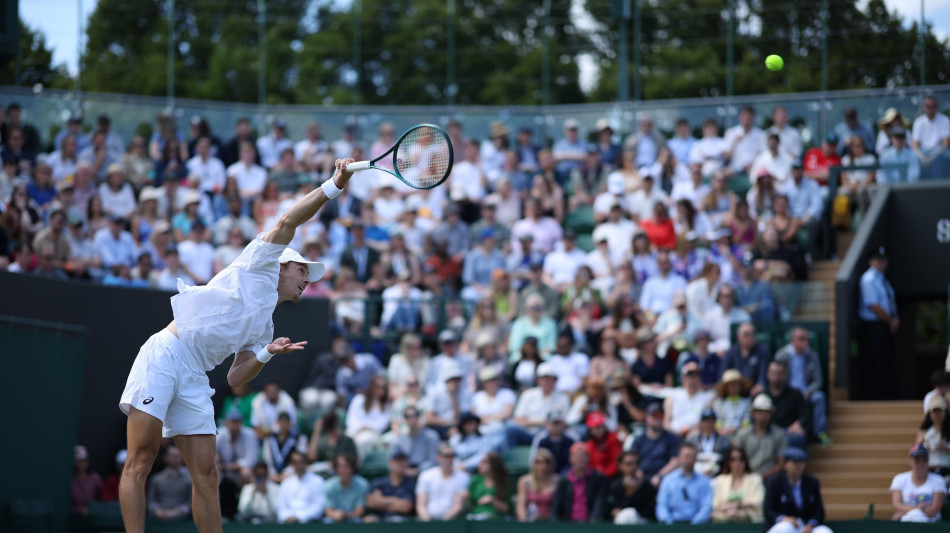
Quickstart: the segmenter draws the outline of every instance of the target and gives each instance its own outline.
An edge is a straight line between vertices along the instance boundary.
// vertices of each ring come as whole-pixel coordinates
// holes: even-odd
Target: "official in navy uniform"
[[[860,302],[858,312],[860,323],[860,366],[869,372],[865,379],[865,387],[869,386],[874,387],[869,391],[865,391],[872,399],[891,399],[895,388],[894,378],[896,374],[895,353],[895,335],[899,327],[894,289],[884,275],[888,265],[888,260],[885,248],[880,246],[873,249],[869,255],[869,268],[860,279]]]

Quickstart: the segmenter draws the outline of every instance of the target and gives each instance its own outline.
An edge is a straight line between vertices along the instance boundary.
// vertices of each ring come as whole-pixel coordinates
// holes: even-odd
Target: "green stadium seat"
[[[585,252],[589,252],[593,250],[595,246],[592,237],[591,233],[578,233],[575,238],[575,244],[577,248],[582,250]]]
[[[727,180],[727,188],[742,198],[744,198],[751,186],[750,177],[746,174],[736,174]]]
[[[576,234],[588,233],[592,233],[596,225],[594,218],[594,211],[592,206],[580,206],[575,209],[567,213],[564,224],[565,228],[574,230]]]
[[[506,450],[502,456],[509,474],[516,479],[522,475],[526,474],[530,469],[531,446],[520,446]]]
[[[368,453],[363,459],[358,473],[369,480],[371,480],[386,475],[388,471],[388,451],[384,450],[379,450]]]
[[[10,516],[14,532],[49,532],[53,530],[53,518],[54,512],[52,502],[45,500],[15,500],[11,503],[10,512]]]
[[[120,506],[118,502],[89,501],[89,526],[95,531],[120,531],[124,529]]]

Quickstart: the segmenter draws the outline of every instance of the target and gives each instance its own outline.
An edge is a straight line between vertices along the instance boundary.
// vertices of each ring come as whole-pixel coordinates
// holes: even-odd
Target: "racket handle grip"
[[[369,169],[371,164],[370,161],[361,161],[357,162],[351,163],[346,166],[346,171],[352,172],[364,170]]]

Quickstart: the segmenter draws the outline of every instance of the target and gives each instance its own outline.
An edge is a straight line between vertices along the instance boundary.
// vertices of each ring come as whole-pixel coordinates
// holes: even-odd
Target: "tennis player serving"
[[[120,483],[120,501],[125,528],[128,533],[144,533],[146,509],[145,483],[164,437],[173,437],[191,476],[193,487],[193,516],[199,531],[205,533],[223,531],[218,497],[218,476],[215,465],[216,447],[216,429],[211,398],[214,392],[206,374],[234,353],[234,361],[228,373],[228,383],[233,386],[249,382],[273,356],[303,350],[307,341],[294,342],[286,338],[273,339],[272,314],[277,304],[286,301],[297,301],[308,284],[320,280],[325,270],[324,264],[307,261],[297,252],[287,247],[299,226],[313,217],[327,201],[338,196],[353,174],[345,168],[353,159],[337,159],[334,176],[298,201],[281,217],[275,227],[257,236],[233,263],[218,274],[204,287],[188,287],[179,279],[179,293],[171,299],[174,321],[147,340],[136,357],[120,402],[120,409],[128,415],[128,455]]]

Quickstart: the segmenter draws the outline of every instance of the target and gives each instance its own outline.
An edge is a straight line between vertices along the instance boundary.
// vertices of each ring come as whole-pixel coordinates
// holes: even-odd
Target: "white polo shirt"
[[[278,300],[277,288],[279,273],[279,258],[286,246],[264,242],[260,233],[232,264],[217,274],[206,286],[190,287],[179,279],[179,294],[170,299],[180,339],[190,352],[190,357],[183,361],[194,370],[204,372],[212,370],[231,354],[247,350],[256,352],[272,341],[274,331],[272,315]]]
[[[426,509],[433,519],[439,520],[446,516],[458,495],[468,490],[470,477],[467,473],[453,468],[451,476],[447,479],[443,476],[440,467],[436,466],[423,471],[419,476],[415,492],[417,497],[424,494],[428,496]]]
[[[950,137],[950,118],[943,114],[938,112],[932,121],[925,114],[918,117],[914,120],[911,136],[913,142],[919,142],[921,150],[925,152],[938,146],[946,138]]]
[[[200,156],[196,156],[187,161],[186,166],[189,175],[197,175],[201,177],[200,190],[204,192],[220,192],[224,187],[226,180],[226,171],[222,162],[218,159],[214,157],[209,157],[206,161],[201,159]]]
[[[239,191],[243,196],[260,194],[266,186],[267,178],[267,173],[263,167],[255,164],[247,165],[243,161],[238,161],[227,168],[226,173],[228,177],[235,177]]]
[[[733,150],[729,167],[738,172],[743,171],[744,168],[752,164],[754,159],[766,146],[767,137],[761,129],[753,126],[747,133],[740,124],[726,130],[724,139],[727,149],[732,146]]]

